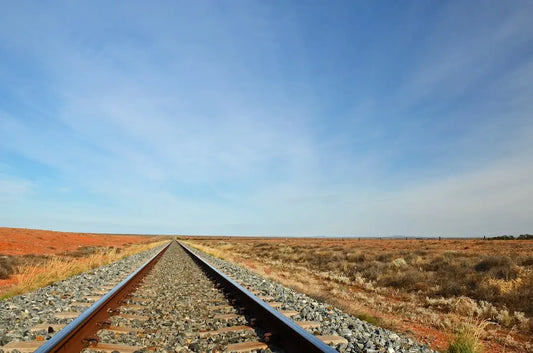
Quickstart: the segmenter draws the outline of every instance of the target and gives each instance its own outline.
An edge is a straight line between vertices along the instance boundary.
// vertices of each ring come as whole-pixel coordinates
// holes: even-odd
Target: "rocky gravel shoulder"
[[[103,287],[116,285],[158,252],[163,247],[158,247],[141,253],[133,255],[118,261],[49,285],[36,291],[16,296],[0,301],[0,347],[12,341],[31,341],[48,339],[56,332],[50,332],[46,329],[37,330],[32,328],[43,323],[62,325],[68,324],[73,319],[56,317],[57,313],[72,312],[81,312],[92,305],[92,301],[88,298]],[[4,351],[0,348],[0,353]]]
[[[311,330],[315,335],[337,335],[345,338],[349,344],[340,344],[335,348],[341,352],[366,353],[437,353],[428,347],[400,334],[373,325],[346,313],[326,303],[318,301],[306,295],[262,277],[240,266],[212,256],[193,248],[192,250],[242,285],[261,292],[261,295],[273,297],[277,302],[283,302],[281,310],[293,310],[300,313],[291,318],[295,320],[314,321],[321,323],[320,327]]]

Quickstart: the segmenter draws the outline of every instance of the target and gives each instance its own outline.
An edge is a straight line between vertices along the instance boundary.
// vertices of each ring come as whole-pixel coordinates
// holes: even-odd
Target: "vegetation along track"
[[[11,342],[1,348],[5,352],[85,352],[142,352],[146,351],[169,352],[247,352],[251,351],[274,352],[336,352],[327,343],[334,345],[346,340],[333,336],[314,336],[303,328],[313,328],[318,323],[292,321],[289,317],[295,313],[278,311],[279,303],[271,302],[273,298],[257,296],[245,289],[192,252],[185,246],[172,241],[169,245],[107,293],[101,292],[93,293],[102,297],[64,328],[51,325],[45,328],[49,333],[58,332],[47,341]]]

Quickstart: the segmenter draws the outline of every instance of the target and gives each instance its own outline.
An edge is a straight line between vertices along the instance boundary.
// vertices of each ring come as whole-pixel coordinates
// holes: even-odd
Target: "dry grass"
[[[16,260],[17,264],[12,269],[13,275],[15,279],[15,284],[7,289],[4,293],[0,293],[0,298],[5,299],[15,295],[26,293],[73,276],[119,260],[123,258],[161,245],[168,241],[160,241],[150,243],[134,244],[124,248],[95,248],[83,255],[85,248],[75,253],[59,256],[39,258],[28,256],[21,257]]]
[[[450,342],[449,347],[447,350],[447,353],[484,353],[484,346],[480,338],[482,336],[487,324],[486,322],[481,322],[478,324],[473,326],[471,325],[463,325],[460,329],[454,340]]]
[[[531,325],[533,313],[533,241],[437,240],[317,239],[233,238],[226,237],[196,238],[189,237],[189,242],[194,246],[210,254],[243,265],[264,276],[312,296],[326,301],[358,316],[375,318],[384,326],[424,337],[430,334],[438,336],[441,344],[431,342],[436,349],[445,348],[456,327],[464,323],[479,320],[486,320],[491,324],[486,328],[497,336],[504,336],[506,342],[517,340],[518,348],[506,351],[511,352],[533,351],[530,344],[527,350],[519,342],[531,342]],[[431,333],[418,331],[413,323],[433,329]],[[489,335],[485,335],[486,340],[499,340]]]

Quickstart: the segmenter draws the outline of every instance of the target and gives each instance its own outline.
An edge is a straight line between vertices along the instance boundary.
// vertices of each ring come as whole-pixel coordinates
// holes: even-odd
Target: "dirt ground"
[[[30,254],[37,255],[49,255],[58,254],[66,252],[76,251],[79,247],[87,247],[92,246],[121,248],[128,245],[153,241],[153,237],[143,236],[78,233],[62,232],[43,230],[16,228],[10,228],[0,227],[0,255],[13,255],[17,256]]]
[[[12,228],[0,227],[0,295],[7,293],[20,283],[23,274],[29,271],[30,275],[24,276],[30,284],[31,273],[37,275],[37,269],[42,268],[52,259],[67,259],[80,258],[79,265],[83,262],[81,258],[87,259],[99,249],[103,251],[107,251],[110,259],[114,251],[129,252],[147,247],[163,239],[163,237],[151,236],[78,233],[18,228]],[[104,256],[90,261],[106,261]]]

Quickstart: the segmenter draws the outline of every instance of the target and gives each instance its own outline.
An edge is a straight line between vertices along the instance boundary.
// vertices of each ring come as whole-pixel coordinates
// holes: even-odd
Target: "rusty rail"
[[[68,325],[35,351],[35,353],[42,353],[57,352],[68,353],[79,352],[84,348],[97,342],[96,333],[104,323],[108,321],[111,313],[117,310],[121,305],[126,296],[133,291],[141,280],[151,269],[169,247],[171,243],[170,241],[164,248],[121,282]]]
[[[249,320],[254,321],[264,330],[268,333],[267,338],[273,343],[283,348],[286,352],[327,353],[338,352],[299,326],[293,321],[276,310],[237,283],[193,252],[184,244],[177,242],[207,274],[223,287],[224,291],[228,293],[244,307]]]

